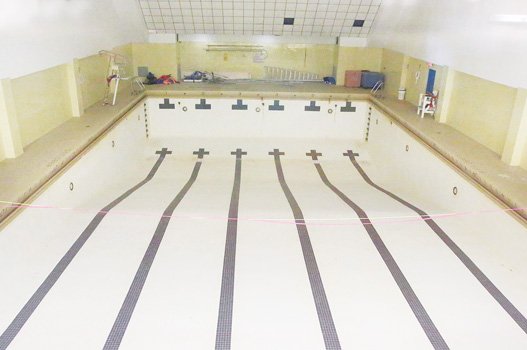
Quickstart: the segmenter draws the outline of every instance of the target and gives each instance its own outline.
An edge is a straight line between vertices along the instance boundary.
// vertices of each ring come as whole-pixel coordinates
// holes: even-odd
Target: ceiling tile
[[[246,34],[307,35],[327,35],[336,36],[343,35],[361,37],[367,36],[370,31],[381,4],[381,0],[236,0],[137,0],[148,29],[160,32],[198,34],[226,34],[239,33]],[[353,28],[354,20],[364,20],[363,27]],[[284,25],[284,18],[294,18],[294,25]]]

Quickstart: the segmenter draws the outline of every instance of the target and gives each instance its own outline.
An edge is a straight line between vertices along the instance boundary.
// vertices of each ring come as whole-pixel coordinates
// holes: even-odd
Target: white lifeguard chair
[[[104,104],[110,104],[109,99],[110,95],[113,93],[111,105],[115,105],[120,81],[123,80],[130,80],[132,83],[132,93],[137,93],[145,89],[144,85],[140,77],[136,76],[123,76],[126,72],[126,68],[129,64],[129,60],[126,56],[106,50],[99,51],[99,55],[103,55],[108,57],[107,88],[104,100]]]
[[[434,115],[437,108],[437,103],[438,93],[439,92],[435,91],[432,93],[420,94],[419,99],[419,103],[417,109],[417,114],[423,119],[425,114],[429,114]]]

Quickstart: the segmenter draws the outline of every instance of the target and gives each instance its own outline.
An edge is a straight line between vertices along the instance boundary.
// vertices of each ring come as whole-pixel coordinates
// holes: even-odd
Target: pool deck
[[[26,203],[60,171],[88,148],[91,143],[111,128],[124,115],[146,96],[165,97],[194,97],[205,96],[209,98],[262,98],[361,100],[370,100],[380,109],[451,163],[475,182],[502,202],[506,207],[515,209],[516,213],[527,220],[527,210],[518,210],[527,207],[527,171],[517,167],[509,166],[502,162],[499,155],[447,125],[436,122],[430,117],[421,119],[416,115],[414,106],[407,102],[389,98],[383,99],[373,98],[367,90],[325,85],[317,83],[309,84],[230,83],[218,84],[196,83],[186,83],[168,86],[149,86],[143,94],[133,96],[125,90],[118,98],[118,103],[114,106],[103,106],[100,102],[89,108],[82,117],[69,120],[26,147],[23,154],[15,159],[8,159],[0,162],[0,221],[4,220],[14,209],[13,203]]]

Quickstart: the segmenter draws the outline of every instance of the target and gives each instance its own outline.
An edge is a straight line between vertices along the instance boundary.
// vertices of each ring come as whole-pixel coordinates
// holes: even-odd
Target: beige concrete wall
[[[322,76],[331,75],[335,67],[338,84],[343,84],[345,70],[363,70],[382,71],[386,77],[386,95],[395,97],[400,86],[407,89],[406,100],[416,106],[419,94],[424,92],[429,69],[427,62],[387,49],[342,47],[335,45],[315,45],[297,44],[265,45],[269,57],[262,63],[254,63],[252,52],[207,52],[205,43],[182,42],[175,44],[160,44],[148,43],[128,44],[112,49],[130,58],[128,71],[123,75],[136,75],[138,66],[146,66],[156,74],[176,74],[179,61],[182,72],[195,70],[249,72],[254,79],[263,78],[265,65],[315,72]],[[450,125],[499,154],[502,154],[511,118],[516,89],[454,71],[446,122]],[[70,118],[72,111],[66,65],[62,65],[12,80],[13,98],[23,146],[27,145]],[[82,100],[86,108],[103,99],[106,89],[105,79],[108,67],[108,58],[97,55],[92,55],[78,60],[78,66]],[[436,89],[440,88],[444,67],[432,65],[436,72]],[[527,146],[522,154],[521,167],[527,170]],[[416,81],[416,72],[420,72],[420,78]],[[0,160],[5,156],[0,148]]]
[[[6,159],[6,158],[3,142],[0,142],[0,162],[5,159]]]
[[[206,51],[207,43],[183,42],[179,43],[181,68],[182,72],[198,70],[213,72],[246,72],[250,73],[252,78],[259,79],[264,78],[264,66],[272,66],[316,73],[321,76],[328,76],[332,74],[334,64],[333,59],[336,48],[336,45],[311,45],[303,44],[263,45],[269,56],[261,63],[253,62],[254,52],[240,52]]]
[[[392,50],[386,49],[382,49],[382,66],[381,70],[385,77],[385,84],[384,88],[386,96],[395,98],[397,96],[399,88],[403,87],[405,86],[401,86],[401,78],[403,70],[404,58],[403,54]]]
[[[12,93],[19,129],[22,146],[26,146],[72,117],[71,88],[68,73],[68,64],[64,64],[11,80]],[[103,99],[106,90],[106,78],[108,70],[108,58],[97,54],[79,59],[74,69],[78,69],[77,76],[79,80],[80,94],[85,109]],[[133,71],[132,48],[131,44],[117,47],[111,50],[129,57],[128,69],[122,76],[129,76]],[[128,83],[122,84],[125,89]]]
[[[428,63],[416,58],[410,57],[409,56],[407,66],[402,68],[406,70],[406,80],[404,86],[406,89],[406,96],[405,100],[417,106],[419,102],[419,94],[425,93],[429,70]],[[435,85],[434,89],[439,90],[443,72],[443,67],[433,64],[431,68],[436,70]],[[417,80],[417,74],[419,74],[419,78]]]
[[[132,76],[136,75],[136,74],[133,69],[133,43],[123,45],[119,46],[113,48],[112,51],[128,58],[128,62],[125,68],[125,70],[123,76]]]
[[[22,143],[24,147],[72,117],[71,105],[69,95],[67,75],[67,65],[61,65],[12,80],[12,90],[15,103]]]
[[[16,107],[13,95],[12,84],[11,79],[0,79],[0,161],[7,158],[15,158],[23,153],[23,148],[18,121]]]
[[[495,152],[501,155],[506,138],[509,125],[511,118],[516,90],[512,88],[460,72],[456,72],[451,99],[447,123]]]
[[[109,65],[109,60],[108,56],[96,54],[85,57],[78,60],[79,68],[79,77],[84,108],[88,108],[104,98],[107,90],[106,79],[108,75]],[[124,66],[124,71],[120,73],[124,77],[136,75],[133,63],[133,57],[132,44],[128,44],[116,47],[111,50],[111,51],[122,55],[128,58],[128,62]],[[120,89],[130,85],[130,81],[122,81]]]
[[[527,142],[526,145],[523,150],[522,153],[520,165],[520,167],[526,170],[527,170]]]
[[[81,93],[85,108],[87,108],[104,98],[106,90],[106,80],[108,68],[108,58],[97,54],[79,59],[78,63],[80,84],[81,88]]]
[[[142,66],[148,67],[148,70],[158,76],[166,74],[170,74],[175,78],[177,75],[177,65],[178,61],[177,52],[177,44],[147,43],[132,43],[133,69],[134,75],[137,75],[137,67]]]
[[[131,43],[115,47],[111,50],[127,58],[127,63],[123,67],[123,71],[121,72],[121,76],[126,77],[132,77],[137,76],[137,72],[134,68],[133,55],[133,46]],[[121,80],[119,87],[119,91],[130,89],[133,82],[132,80]],[[113,84],[111,90],[113,92]]]
[[[296,70],[312,72],[319,74],[320,78],[332,75],[334,64],[334,60],[336,45],[315,45],[298,44],[294,45],[278,45],[267,48],[269,56],[261,65],[262,69],[264,65],[295,69]]]
[[[348,70],[360,70],[381,71],[383,50],[379,48],[369,48],[347,47],[339,47],[337,63],[337,85],[344,85],[345,71]]]

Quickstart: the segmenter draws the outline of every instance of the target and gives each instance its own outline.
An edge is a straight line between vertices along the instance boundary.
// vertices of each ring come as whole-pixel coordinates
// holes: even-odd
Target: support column
[[[455,81],[456,71],[449,67],[445,66],[443,70],[443,78],[441,82],[439,93],[439,101],[438,110],[435,115],[436,121],[443,123],[447,123],[451,100]]]
[[[73,117],[80,117],[84,112],[84,105],[80,81],[80,70],[79,63],[78,59],[74,59],[71,63],[68,64],[67,68],[68,84],[71,107]]]
[[[522,158],[522,152],[526,149],[527,141],[527,89],[517,89],[512,115],[502,155],[502,161],[512,166],[516,166],[520,165]]]
[[[400,79],[399,88],[403,87],[407,89],[408,91],[407,82],[407,78],[409,66],[409,60],[410,56],[406,55],[404,55],[403,60]]]
[[[340,71],[339,63],[340,59],[339,60],[340,46],[340,42],[339,44],[337,40],[337,44],[335,45],[335,49],[333,57],[332,76],[335,77],[337,86],[338,85],[344,85],[344,76],[345,72]],[[303,49],[306,50],[306,48]]]
[[[176,34],[176,47],[177,67],[177,78],[175,78],[179,81],[183,81],[184,79],[181,68],[181,43],[182,42],[178,41],[178,37]]]
[[[15,158],[23,153],[23,149],[14,100],[10,79],[0,79],[0,138],[1,144],[5,158]]]

